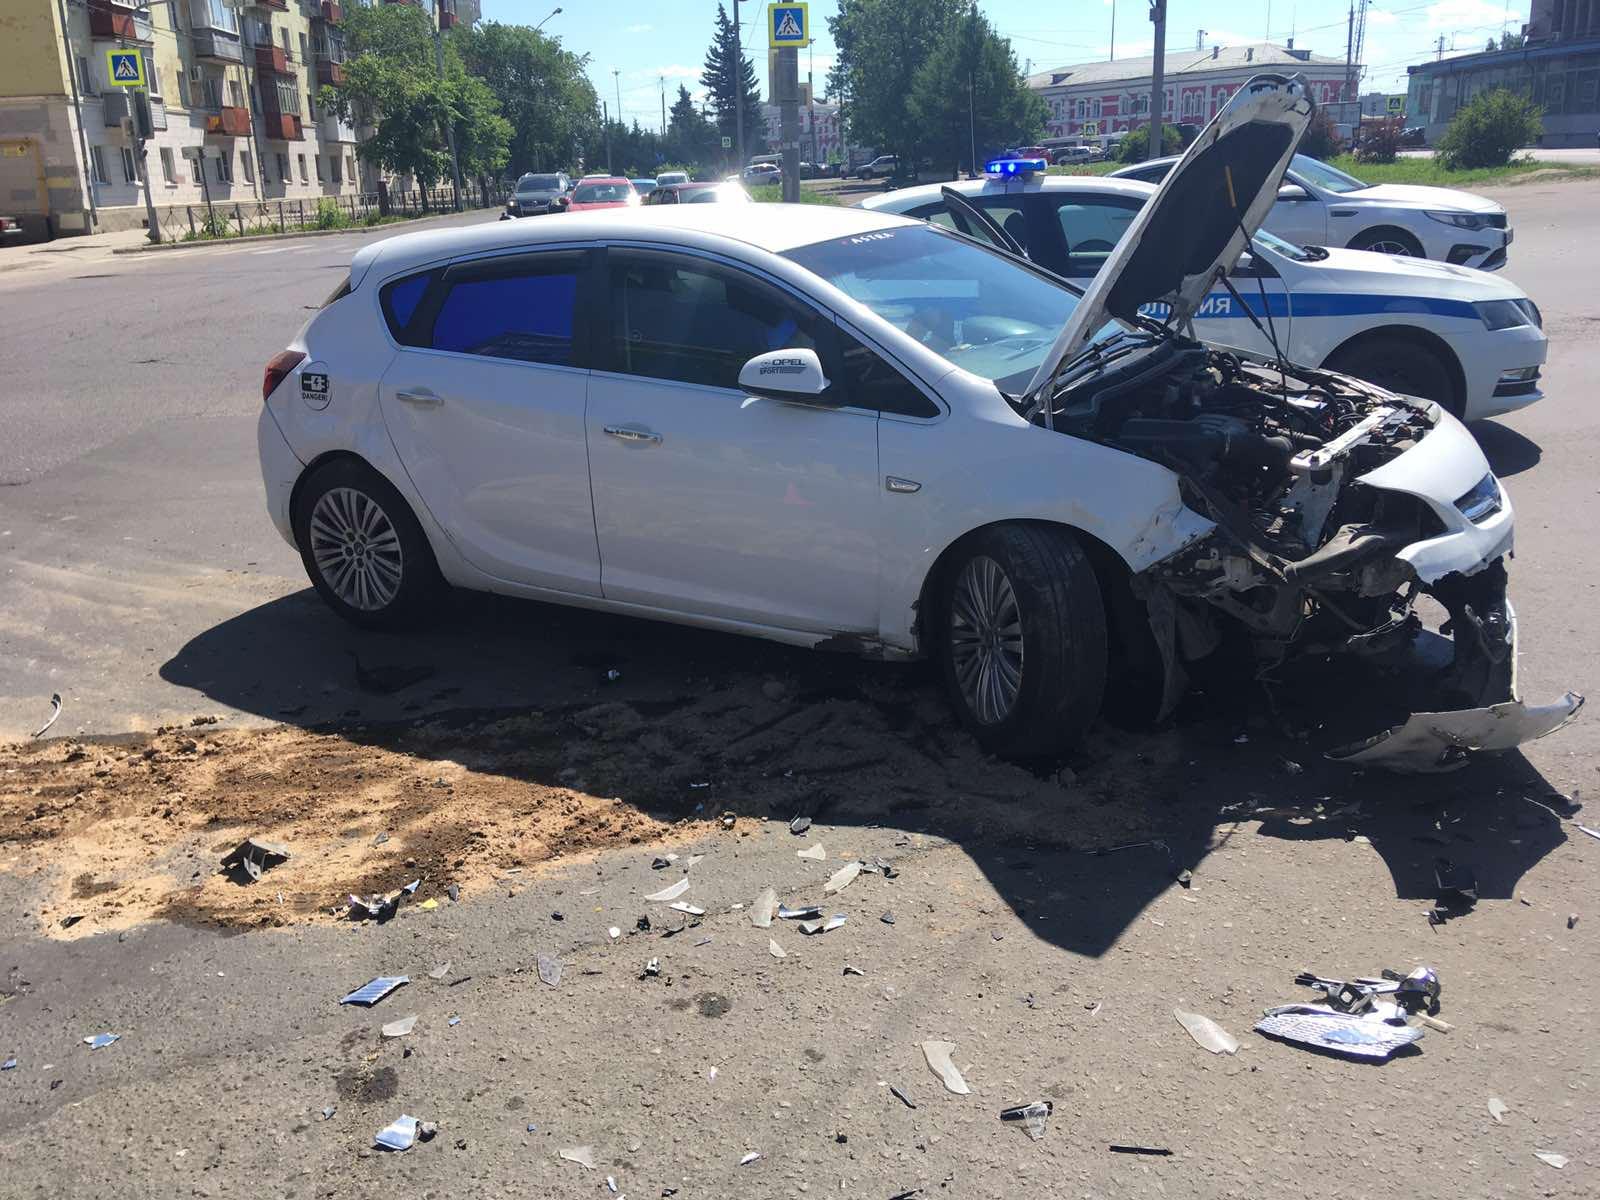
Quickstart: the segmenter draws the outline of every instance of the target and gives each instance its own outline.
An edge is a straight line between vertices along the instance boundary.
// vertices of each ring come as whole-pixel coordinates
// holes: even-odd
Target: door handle
[[[411,390],[401,390],[396,392],[396,398],[400,401],[421,408],[441,407],[443,403],[443,398],[426,388],[418,388]]]
[[[654,445],[663,442],[660,434],[646,429],[624,426],[604,426],[604,433],[624,441]]]

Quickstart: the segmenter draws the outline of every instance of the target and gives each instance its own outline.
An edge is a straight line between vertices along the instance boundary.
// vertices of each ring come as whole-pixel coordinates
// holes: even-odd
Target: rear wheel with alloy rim
[[[951,698],[964,723],[987,750],[1014,758],[1061,753],[1078,743],[1099,711],[1106,687],[1106,617],[1093,569],[1071,531],[1046,525],[1016,524],[991,527],[968,538],[943,573],[939,593],[941,621],[939,652]]]

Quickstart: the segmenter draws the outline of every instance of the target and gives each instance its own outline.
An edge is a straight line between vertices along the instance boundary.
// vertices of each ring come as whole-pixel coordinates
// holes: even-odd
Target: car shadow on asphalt
[[[820,826],[879,828],[957,843],[1038,936],[1075,954],[1097,958],[1164,893],[1221,879],[1247,890],[1251,846],[1268,841],[1320,842],[1339,853],[1382,857],[1397,898],[1416,902],[1419,923],[1438,905],[1440,861],[1472,874],[1481,899],[1509,899],[1523,876],[1566,837],[1561,821],[1543,804],[1563,803],[1520,753],[1482,760],[1455,774],[1418,777],[1355,771],[1324,759],[1319,751],[1346,728],[1381,728],[1379,693],[1349,683],[1274,697],[1226,672],[1199,685],[1162,729],[1136,732],[1098,725],[1080,752],[1065,762],[1005,763],[984,754],[951,715],[934,672],[924,665],[875,663],[639,620],[481,595],[457,595],[440,632],[388,637],[349,630],[307,590],[238,615],[198,635],[160,669],[165,680],[241,710],[422,759],[448,760],[544,789],[573,789],[618,799],[659,821],[811,819]],[[458,845],[467,835],[446,791],[424,788],[406,808],[415,844]],[[366,676],[405,681],[392,695],[362,689],[352,651]],[[424,851],[420,866],[449,883],[448,855],[430,864]],[[1471,918],[1460,899],[1445,915]]]
[[[1542,451],[1540,446],[1519,432],[1491,420],[1473,422],[1470,428],[1496,475],[1504,479],[1529,470],[1541,462]]]

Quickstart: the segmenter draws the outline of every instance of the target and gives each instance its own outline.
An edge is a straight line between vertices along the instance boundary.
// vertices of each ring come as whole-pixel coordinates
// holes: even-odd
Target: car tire
[[[967,539],[942,572],[936,592],[938,607],[938,655],[952,702],[963,723],[986,751],[1014,759],[1062,754],[1077,744],[1099,713],[1106,688],[1107,646],[1106,617],[1094,570],[1075,537],[1064,528],[1020,523],[992,526]]]
[[[1337,350],[1324,364],[1326,369],[1359,378],[1390,391],[1434,401],[1459,418],[1464,410],[1453,373],[1437,352],[1406,338],[1381,334],[1359,340]]]
[[[316,591],[332,610],[349,622],[366,629],[399,630],[423,625],[436,611],[446,589],[431,548],[413,512],[399,492],[377,472],[358,460],[340,457],[314,469],[298,489],[292,526],[305,570]]]
[[[1377,227],[1361,232],[1348,243],[1348,248],[1421,258],[1425,258],[1426,254],[1417,239],[1403,230],[1391,227]]]

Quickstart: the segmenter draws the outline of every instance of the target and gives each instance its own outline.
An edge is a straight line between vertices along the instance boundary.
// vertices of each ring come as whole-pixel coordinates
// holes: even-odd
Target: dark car
[[[563,206],[572,186],[570,178],[563,172],[540,174],[524,174],[518,181],[512,194],[508,199],[502,219],[542,214],[558,210]]]

